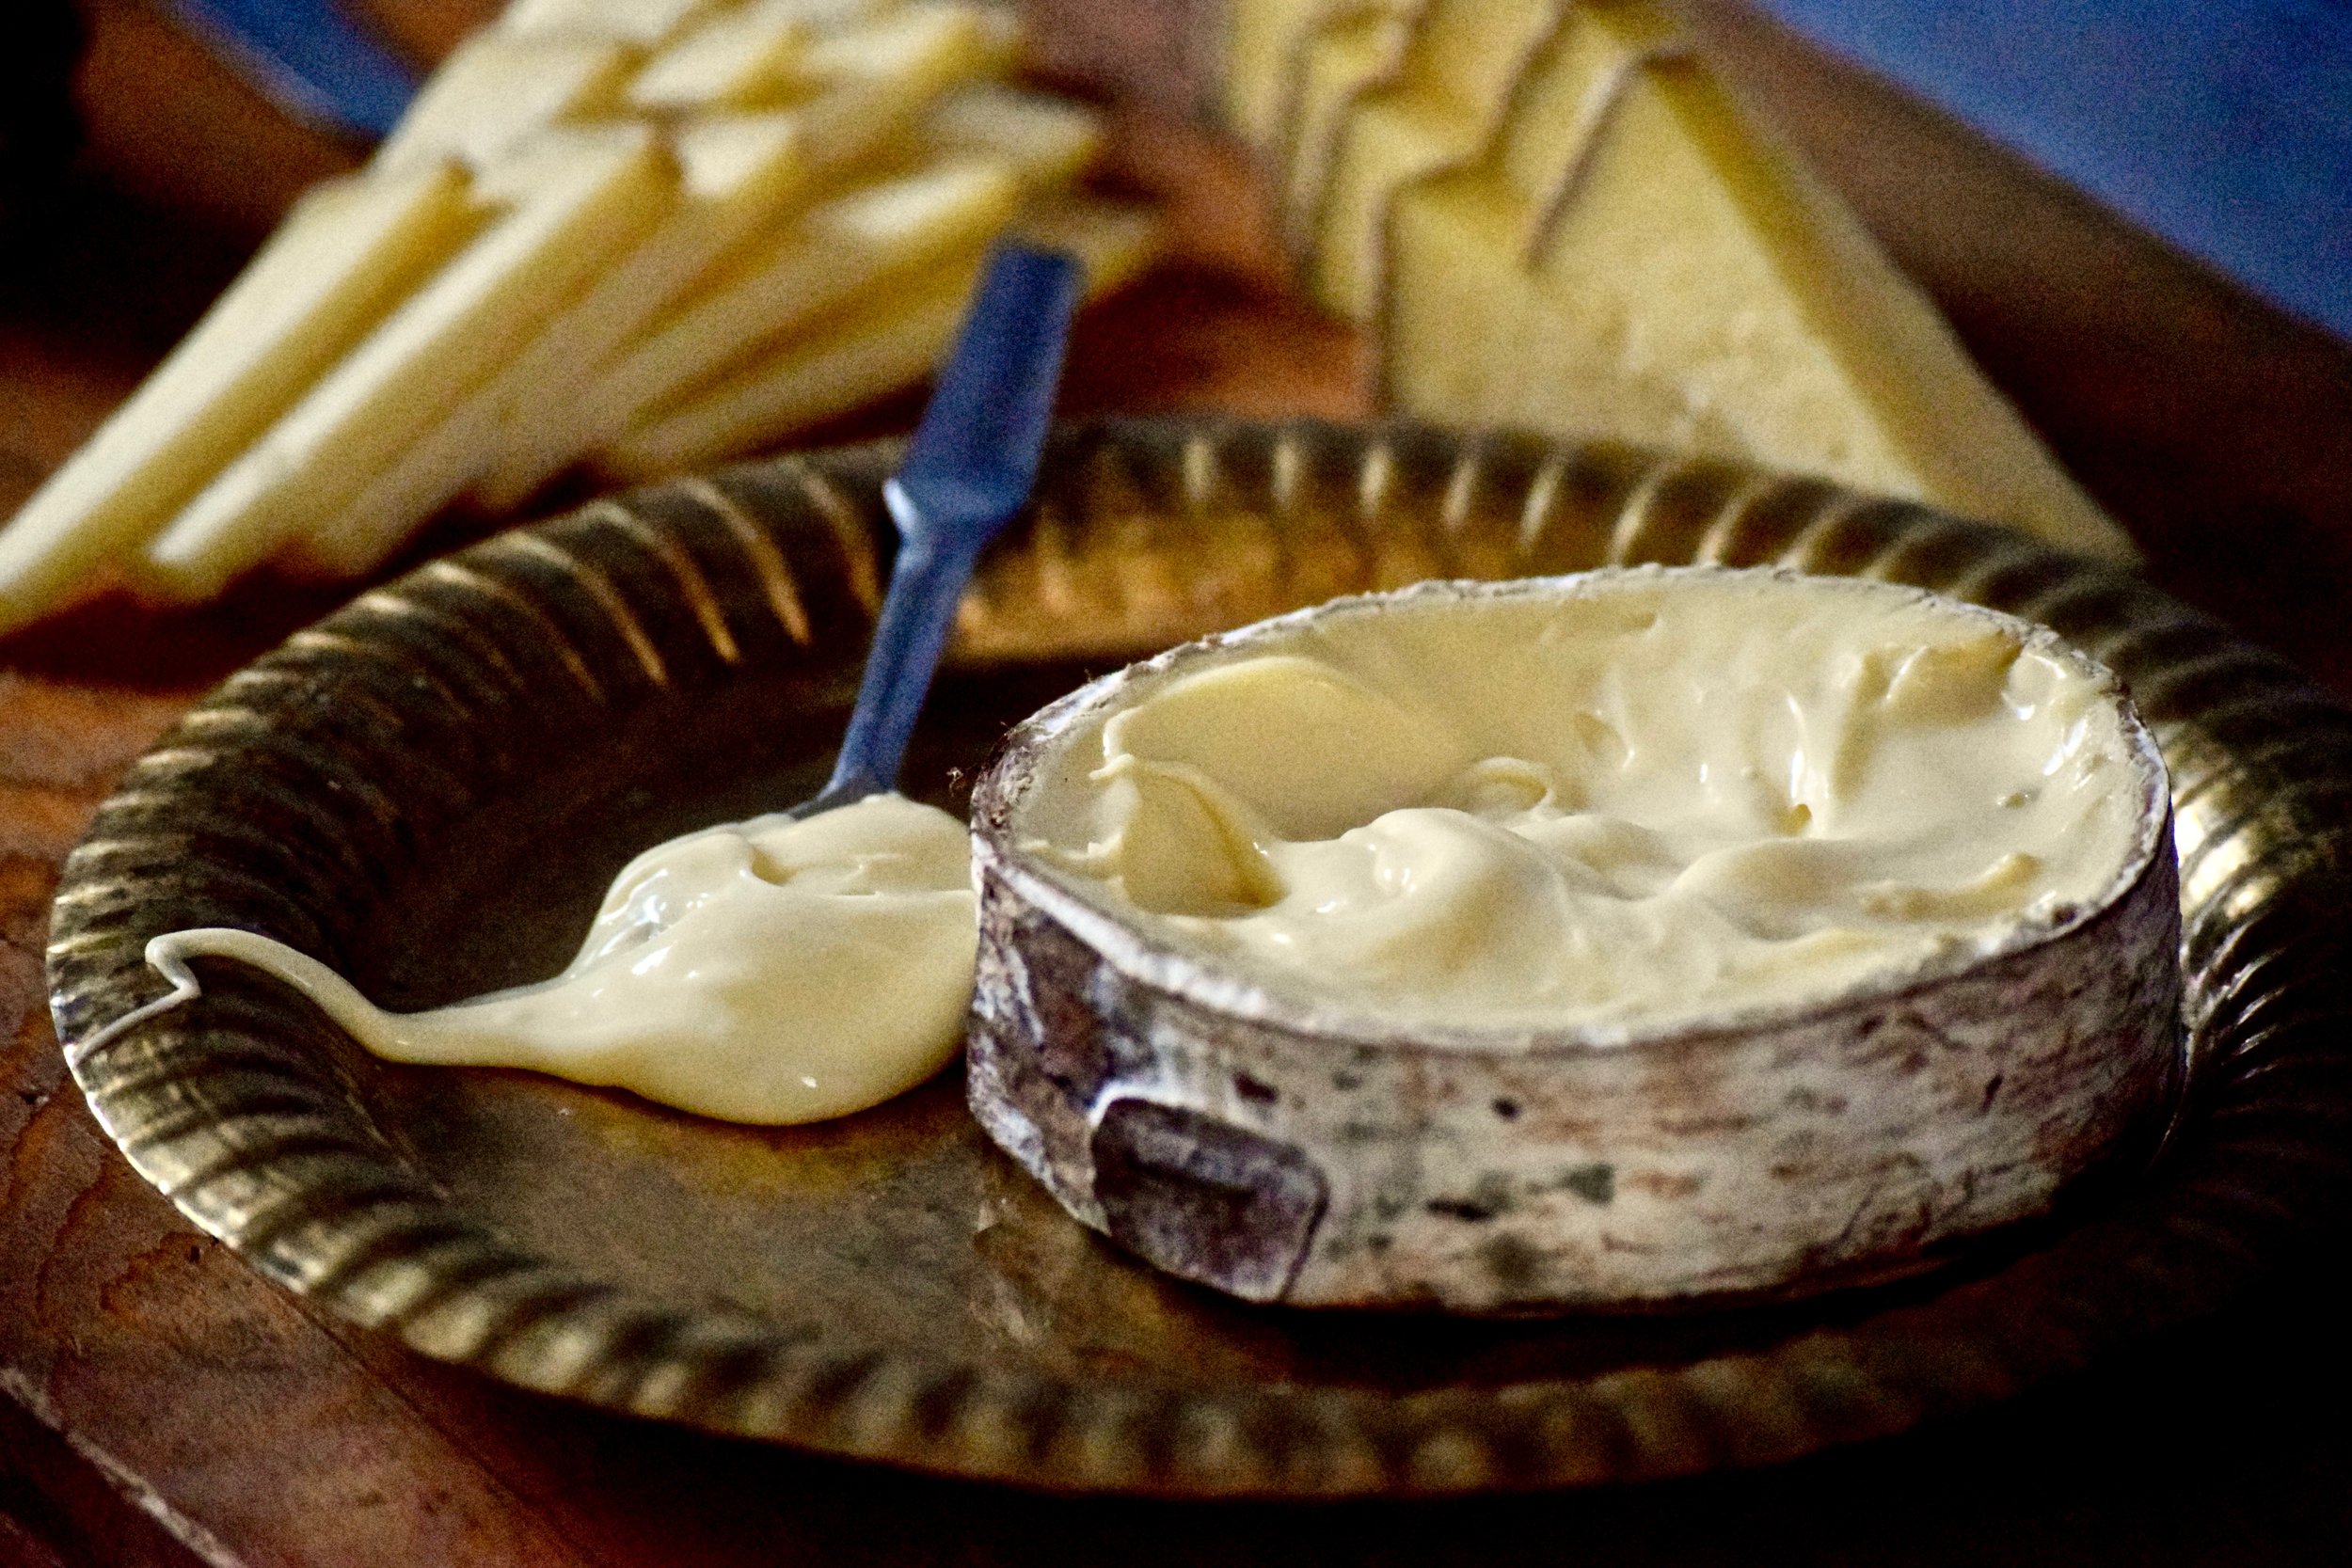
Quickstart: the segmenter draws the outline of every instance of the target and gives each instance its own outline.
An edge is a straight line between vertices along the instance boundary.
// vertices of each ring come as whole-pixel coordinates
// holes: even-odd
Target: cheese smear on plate
[[[972,983],[976,928],[966,827],[953,816],[896,795],[880,795],[799,821],[779,814],[687,834],[642,853],[615,879],[575,960],[556,978],[421,1013],[387,1013],[318,960],[255,933],[217,927],[170,933],[150,942],[148,959],[181,988],[168,1002],[195,994],[184,960],[201,956],[237,958],[292,984],[373,1053],[402,1063],[527,1069],[620,1089],[699,1115],[748,1123],[798,1123],[841,1116],[878,1103],[931,1077],[958,1053]]]
[[[1642,1030],[1810,1003],[1991,952],[2026,925],[2056,923],[2110,893],[2134,850],[2140,809],[2122,693],[2104,670],[2017,622],[1901,588],[1759,572],[1630,572],[1573,580],[1563,595],[1411,595],[1325,612],[1151,676],[1069,744],[1013,821],[1022,845],[1161,941],[1266,988],[1400,1023]]]

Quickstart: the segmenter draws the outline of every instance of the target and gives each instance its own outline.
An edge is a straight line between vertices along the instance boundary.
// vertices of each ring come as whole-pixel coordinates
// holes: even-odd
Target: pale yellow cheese
[[[501,511],[524,498],[575,455],[576,396],[549,396],[550,388],[580,388],[600,361],[749,231],[783,210],[806,182],[797,118],[788,112],[703,117],[681,126],[669,140],[681,172],[679,205],[637,247],[584,284],[537,335],[346,504],[290,543],[292,567],[338,578],[360,575],[378,565],[460,492],[472,485],[486,507]]]
[[[1000,14],[992,7],[932,1],[888,11],[870,23],[827,34],[810,46],[802,63],[815,95],[804,103],[810,157],[821,166],[841,167],[905,135],[945,93],[1002,68]]]
[[[1311,247],[1330,165],[1348,113],[1363,91],[1395,77],[1428,0],[1414,0],[1409,4],[1338,4],[1324,11],[1299,52],[1293,87],[1285,103],[1274,159],[1278,182],[1278,214],[1285,234],[1295,249]]]
[[[1069,194],[1032,201],[1014,229],[1012,238],[1032,246],[1060,251],[1076,260],[1085,273],[1087,297],[1091,301],[1119,291],[1141,275],[1158,257],[1167,234],[1162,214],[1151,205]]]
[[[780,331],[828,302],[803,303],[787,279],[765,277],[760,254],[726,261],[764,223],[786,223],[790,201],[761,208],[758,191],[739,189],[696,201],[689,166],[689,198],[674,222],[687,228],[658,262],[660,293],[619,278],[603,302],[628,301],[593,325],[569,319],[549,331],[575,331],[580,349],[565,366],[575,396],[548,401],[517,387],[500,399],[530,413],[518,422],[503,417],[476,495],[488,509],[506,510],[628,423],[675,385],[650,375],[653,364],[673,364],[675,376],[716,372],[766,331]],[[988,39],[977,6],[926,5],[871,21],[851,21],[802,55],[818,94],[790,109],[805,184],[866,160],[888,160],[924,111],[982,88],[968,82],[988,65]],[[1014,127],[1062,156],[1069,139],[1007,104],[967,115],[967,142]],[[691,299],[757,288],[751,317],[782,312],[773,327],[733,314],[724,329],[707,330],[707,315],[691,319]],[[798,217],[769,248],[797,255]],[[697,133],[688,127],[678,155],[693,166]],[[668,266],[692,254],[693,265]]]
[[[1492,136],[1531,55],[1556,27],[1564,11],[1564,0],[1434,0],[1421,20],[1392,81],[1360,93],[1339,125],[1312,221],[1313,247],[1309,273],[1316,296],[1327,308],[1353,321],[1369,322],[1376,309],[1384,271],[1386,218],[1393,193],[1411,182],[1477,155]]]
[[[1764,1007],[1813,1006],[2000,949],[2020,932],[2114,896],[2142,839],[2148,789],[2120,691],[2103,671],[2010,620],[1882,583],[1771,572],[1641,571],[1350,605],[1156,676],[1146,670],[1114,704],[1074,729],[1011,825],[1025,850],[1058,865],[1125,919],[1246,980],[1383,1022],[1656,1030]]]
[[[952,1061],[962,1040],[977,939],[966,829],[954,816],[890,794],[801,819],[776,815],[691,833],[646,850],[616,878],[575,960],[552,979],[421,1013],[386,1013],[316,958],[254,933],[223,927],[169,932],[150,942],[146,958],[174,984],[168,1006],[200,993],[187,959],[204,956],[253,964],[299,990],[368,1049],[388,1059],[422,1065],[518,1068],[623,1089],[700,1115],[756,1124],[802,1123],[848,1115],[914,1086]]]
[[[605,116],[616,111],[621,85],[637,66],[638,50],[623,40],[584,37],[520,38],[493,31],[478,34],[462,43],[429,79],[373,157],[373,166],[383,170],[408,169],[453,157],[478,168],[498,161],[545,127]]]
[[[1393,276],[1382,348],[1387,396],[1401,411],[1441,420],[1513,424],[1572,435],[1604,436],[1745,458],[2019,526],[2068,547],[2129,560],[2129,540],[2068,477],[1972,363],[1933,308],[1881,252],[1850,211],[1784,150],[1745,123],[1718,82],[1692,57],[1649,58],[1613,77],[1605,63],[1655,34],[1639,28],[1585,53],[1581,99],[1573,85],[1510,126],[1498,158],[1473,177],[1443,180],[1398,203],[1389,226]],[[1606,112],[1581,119],[1589,135],[1561,137],[1557,121],[1603,85]],[[1541,183],[1548,157],[1558,183],[1550,213],[1524,193]]]
[[[1336,0],[1231,0],[1225,10],[1225,36],[1222,41],[1222,107],[1227,124],[1254,148],[1268,151],[1278,143],[1288,97],[1295,91],[1299,56],[1315,25]]]
[[[305,391],[327,367],[467,241],[485,215],[460,169],[438,163],[409,171],[335,180],[306,197],[251,263],[168,357],[0,531],[0,630],[24,624],[92,589],[129,557]]]
[[[536,398],[519,378],[505,393],[509,407],[529,410],[527,421],[507,418],[476,499],[494,512],[513,506],[578,457],[616,437],[659,405],[870,289],[885,288],[938,255],[975,244],[1010,218],[1016,189],[1043,193],[1068,182],[1095,155],[1103,137],[1099,114],[1080,104],[990,83],[952,92],[927,119],[916,141],[923,160],[914,172],[852,190],[793,220],[793,227],[708,280],[687,300],[672,290],[666,313],[583,306],[551,329],[590,346],[562,383],[580,389],[564,399]]]
[[[163,592],[188,598],[208,595],[310,528],[319,527],[532,337],[537,326],[610,258],[638,242],[676,202],[675,167],[646,127],[612,126],[547,132],[515,159],[479,176],[482,191],[512,200],[510,210],[365,339],[199,495],[147,546],[140,571]]]
[[[952,346],[986,255],[976,248],[953,263],[937,263],[920,285],[882,293],[784,345],[772,357],[733,373],[683,405],[649,420],[597,455],[598,466],[609,473],[632,479],[677,471],[754,450],[800,429],[855,409],[923,379]],[[1157,214],[1136,206],[1073,197],[1042,203],[1015,228],[1021,239],[1071,252],[1086,270],[1090,298],[1123,285],[1147,264],[1160,238]]]
[[[810,48],[828,29],[861,21],[889,9],[889,0],[750,0],[747,4],[706,17],[650,57],[626,88],[628,105],[641,111],[670,112],[723,106],[748,107],[781,103],[808,84]]]
[[[759,447],[788,433],[859,408],[897,389],[914,385],[931,370],[951,344],[980,270],[982,254],[976,251],[923,282],[827,324],[777,356],[726,378],[683,407],[656,418],[596,454],[598,469],[617,478],[641,479],[683,471]]]
[[[814,207],[779,239],[733,268],[720,283],[683,305],[611,363],[579,397],[590,442],[601,446],[796,331],[854,301],[894,291],[982,245],[1013,217],[1021,189],[1013,169],[1001,159],[963,158],[849,192]]]
[[[660,43],[700,17],[728,9],[738,0],[512,0],[494,23],[497,32],[521,38],[580,36],[615,39],[646,48]]]
[[[932,160],[961,154],[1000,157],[1010,163],[1025,186],[1034,191],[1058,187],[1077,179],[1099,156],[1106,135],[1101,112],[1075,100],[984,81],[949,93],[928,114],[917,138],[921,157]]]
[[[768,225],[787,220],[813,174],[805,154],[802,118],[791,111],[703,117],[681,127],[671,138],[683,186],[678,207],[637,249],[617,262],[542,329],[536,341],[477,396],[490,406],[481,422],[485,451],[459,483],[472,483],[484,506],[501,512],[519,502],[572,460],[580,450],[580,395],[607,359],[676,300],[725,255]],[[375,556],[342,557],[354,572],[373,565]],[[434,499],[436,508],[456,492],[453,489]]]

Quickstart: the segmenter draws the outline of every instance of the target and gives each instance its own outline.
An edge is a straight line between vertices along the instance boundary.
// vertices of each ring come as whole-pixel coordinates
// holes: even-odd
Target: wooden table
[[[1622,1493],[1412,1506],[1183,1506],[1036,1497],[855,1466],[612,1419],[450,1371],[310,1312],[188,1226],[119,1161],[64,1075],[41,1002],[41,927],[57,864],[111,779],[204,685],[330,601],[263,588],[214,613],[161,622],[110,608],[0,645],[0,1563],[236,1564],[1353,1561],[1667,1563],[2330,1563],[2352,1560],[2352,1366],[2337,1301],[2313,1278],[2282,1283],[2222,1319],[2087,1378],[1967,1420],[1784,1469]],[[2276,314],[1945,120],[1724,3],[1701,12],[1738,76],[1813,152],[2070,463],[2146,544],[2155,578],[2352,692],[2352,350]],[[296,188],[353,154],[279,119],[133,0],[96,0],[84,94],[93,129],[87,171],[38,226],[10,240],[0,275],[0,509],[12,509],[170,342]],[[1177,200],[1185,242],[1178,268],[1085,324],[1070,393],[1082,408],[1199,405],[1344,413],[1361,406],[1361,344],[1285,297],[1237,163],[1163,113],[1185,99],[1188,0],[1117,8],[1093,0],[1040,0],[1051,62],[1145,106],[1127,119],[1127,172]],[[383,1],[387,29],[428,57],[483,11],[479,0]]]

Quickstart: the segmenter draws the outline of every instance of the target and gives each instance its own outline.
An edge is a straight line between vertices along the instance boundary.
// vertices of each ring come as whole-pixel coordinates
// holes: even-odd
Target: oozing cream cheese
[[[798,821],[776,815],[684,835],[641,854],[614,880],[576,959],[556,978],[423,1013],[386,1013],[318,960],[251,932],[215,928],[170,933],[149,944],[149,960],[193,993],[184,959],[215,955],[252,963],[299,989],[373,1053],[399,1062],[528,1069],[635,1093],[697,1114],[745,1123],[796,1123],[846,1115],[896,1095],[936,1073],[959,1049],[972,981],[976,931],[966,827],[953,816],[886,794]]]
[[[1637,1030],[1834,997],[1860,985],[1960,960],[2110,894],[2134,852],[2143,803],[2122,693],[2102,669],[2018,622],[1889,585],[1770,573],[1647,569],[1569,579],[1548,592],[1427,593],[1330,608],[1129,681],[1126,696],[1072,736],[1012,821],[1020,843],[1173,945],[1223,962],[1261,987],[1403,1022]]]

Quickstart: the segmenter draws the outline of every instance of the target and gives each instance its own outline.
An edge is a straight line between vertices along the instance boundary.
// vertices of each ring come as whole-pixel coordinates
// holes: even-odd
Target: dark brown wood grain
[[[621,1421],[488,1385],[312,1314],[193,1228],[124,1166],[65,1077],[41,1003],[40,947],[56,866],[111,779],[202,685],[326,604],[262,586],[212,615],[160,622],[111,606],[0,647],[0,1563],[672,1564],[833,1562],[1552,1561],[1569,1545],[1587,1562],[2321,1563],[2352,1558],[2352,1444],[2336,1416],[2352,1393],[2337,1313],[2314,1285],[2100,1377],[1959,1426],[1777,1473],[1607,1497],[1396,1509],[1187,1509],[1041,1498],[875,1471]],[[2352,581],[2352,351],[2280,316],[1950,123],[1726,3],[1700,10],[1741,80],[1819,159],[2069,462],[2147,544],[2158,580],[2352,690],[2352,645],[2340,607]],[[289,126],[136,0],[91,0],[90,159],[38,236],[13,235],[0,264],[0,509],[13,508],[166,348],[296,188],[353,156],[330,139]],[[1239,162],[1182,119],[1198,86],[1197,0],[1035,0],[1051,68],[1138,100],[1121,136],[1128,177],[1171,194],[1184,216],[1180,264],[1086,322],[1070,378],[1074,408],[1359,409],[1362,345],[1286,295]],[[401,46],[429,56],[488,8],[475,0],[373,0]]]

